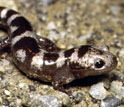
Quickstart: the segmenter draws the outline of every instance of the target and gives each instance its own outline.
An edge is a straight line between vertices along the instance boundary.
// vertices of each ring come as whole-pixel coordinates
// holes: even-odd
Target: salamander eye
[[[105,64],[105,63],[102,59],[98,59],[95,63],[95,67],[98,68],[102,68]]]

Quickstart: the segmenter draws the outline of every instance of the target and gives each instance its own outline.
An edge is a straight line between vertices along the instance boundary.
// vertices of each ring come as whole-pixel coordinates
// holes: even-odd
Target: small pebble
[[[124,98],[124,87],[122,82],[118,81],[113,81],[111,84],[111,88],[110,88],[112,92],[116,95],[116,97],[120,99],[123,98]]]
[[[4,102],[2,102],[3,104],[4,105],[8,107],[10,103],[7,99],[3,99],[2,101]]]
[[[56,29],[56,26],[54,22],[50,22],[47,26],[47,29],[50,30]]]
[[[43,6],[46,6],[51,4],[57,1],[58,0],[39,0],[42,2]]]
[[[58,98],[51,95],[45,95],[35,94],[31,94],[27,96],[23,103],[23,105],[27,106],[28,104],[28,107],[61,107],[62,106],[61,102]]]
[[[91,87],[89,91],[90,94],[93,98],[98,99],[100,100],[105,99],[106,95],[107,94],[105,89],[104,86],[103,82],[101,82],[99,83],[91,86]]]
[[[22,100],[18,98],[17,100],[16,98],[16,103],[19,104],[21,104]]]
[[[10,65],[10,62],[9,61],[5,59],[1,59],[0,64],[0,71],[3,72],[4,72],[12,68]]]
[[[19,88],[26,90],[28,90],[28,85],[25,83],[19,83]]]
[[[118,98],[112,97],[111,98],[107,98],[102,101],[100,105],[100,107],[116,107],[120,104],[120,100]]]
[[[12,95],[11,94],[8,90],[4,90],[4,94],[8,96]]]
[[[10,74],[14,71],[11,69],[7,70],[8,73]]]
[[[65,106],[69,106],[71,102],[70,99],[70,98],[67,94],[60,91],[53,91],[49,93],[51,95],[56,97],[62,101],[62,105]]]
[[[0,105],[2,102],[2,98],[0,96]]]
[[[30,91],[35,91],[36,90],[34,86],[33,85],[29,85],[29,86]]]
[[[76,103],[78,103],[82,101],[83,99],[83,93],[79,92],[74,92],[72,95],[74,96],[75,102]]]
[[[120,10],[120,8],[116,6],[110,6],[110,8],[111,12],[115,15],[119,15],[118,14]]]
[[[9,85],[7,84],[9,84],[7,80],[2,80],[0,86],[1,84],[2,89],[3,88],[7,86]]]

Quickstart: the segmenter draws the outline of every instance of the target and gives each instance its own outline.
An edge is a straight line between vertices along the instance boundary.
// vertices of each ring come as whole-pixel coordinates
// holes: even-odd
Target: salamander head
[[[117,65],[117,61],[116,56],[109,52],[109,50],[107,46],[101,46],[103,47],[88,45],[84,46],[82,46],[77,49],[75,49],[74,53],[70,56],[70,60],[69,65],[71,70],[74,74],[75,76],[80,78],[83,77],[93,75],[98,75],[103,74],[114,69]]]

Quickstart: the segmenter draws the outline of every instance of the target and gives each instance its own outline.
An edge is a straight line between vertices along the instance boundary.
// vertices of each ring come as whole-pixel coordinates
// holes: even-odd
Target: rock
[[[97,84],[91,86],[91,88],[89,92],[90,94],[93,98],[101,100],[105,98],[106,96],[106,90],[105,90],[103,82],[101,82]]]
[[[10,75],[13,71],[13,69],[10,69],[6,71],[9,73]]]
[[[9,85],[8,81],[6,80],[2,80],[0,86],[2,88],[3,88]]]
[[[113,81],[111,84],[111,88],[110,88],[112,92],[116,95],[116,97],[120,99],[123,98],[124,98],[124,87],[123,85],[122,87],[123,83],[119,81]]]
[[[23,100],[23,105],[29,107],[61,107],[62,105],[61,106],[61,102],[57,97],[50,95],[45,95],[35,94],[31,94],[25,97],[27,98]]]
[[[3,98],[2,101],[3,105],[6,105],[3,107],[8,107],[10,103],[8,100]]]
[[[1,59],[0,64],[0,72],[3,72],[4,74],[4,72],[9,70],[13,68],[10,66],[10,62],[9,61],[5,59]]]
[[[11,95],[10,91],[6,90],[4,90],[4,94],[7,96],[10,96]]]
[[[30,91],[35,91],[36,90],[34,86],[33,85],[29,85],[29,86]]]
[[[107,98],[102,101],[100,105],[100,107],[116,107],[120,104],[120,100],[118,98],[112,97],[111,98]]]
[[[66,94],[62,92],[58,91],[53,91],[49,92],[49,94],[54,96],[61,100],[62,101],[62,105],[65,106],[67,106],[71,104],[70,97]]]
[[[51,30],[56,29],[56,26],[54,22],[50,22],[47,27],[48,30]]]
[[[28,85],[25,83],[19,83],[19,85],[18,85],[20,89],[27,90],[28,90]]]

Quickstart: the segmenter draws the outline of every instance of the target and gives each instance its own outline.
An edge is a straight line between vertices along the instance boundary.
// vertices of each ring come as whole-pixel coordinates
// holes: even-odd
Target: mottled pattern
[[[8,28],[10,32],[7,33],[9,33],[9,37],[1,42],[0,45],[0,50],[1,50],[7,46],[9,47],[11,51],[10,53],[14,63],[18,66],[20,70],[21,70],[26,74],[30,76],[40,80],[52,82],[55,89],[61,89],[63,85],[68,83],[72,81],[77,78],[80,78],[92,75],[99,75],[107,72],[112,70],[116,67],[117,63],[116,57],[111,53],[109,52],[108,47],[102,47],[89,45],[81,46],[67,50],[63,50],[59,48],[51,41],[45,38],[37,36],[36,35],[33,30],[32,27],[28,21],[22,16],[19,13],[7,8],[1,7],[0,8],[0,20],[4,22]]]
[[[58,68],[62,67],[65,63],[65,62],[67,59],[64,54],[64,51],[61,51],[59,54],[59,56],[57,60],[56,59],[56,64],[57,68]]]
[[[31,66],[39,69],[42,69],[44,61],[43,60],[44,53],[45,52],[41,51],[38,53],[33,57],[31,62]]]
[[[20,49],[16,51],[17,60],[23,63],[26,57],[26,51],[22,49]]]

